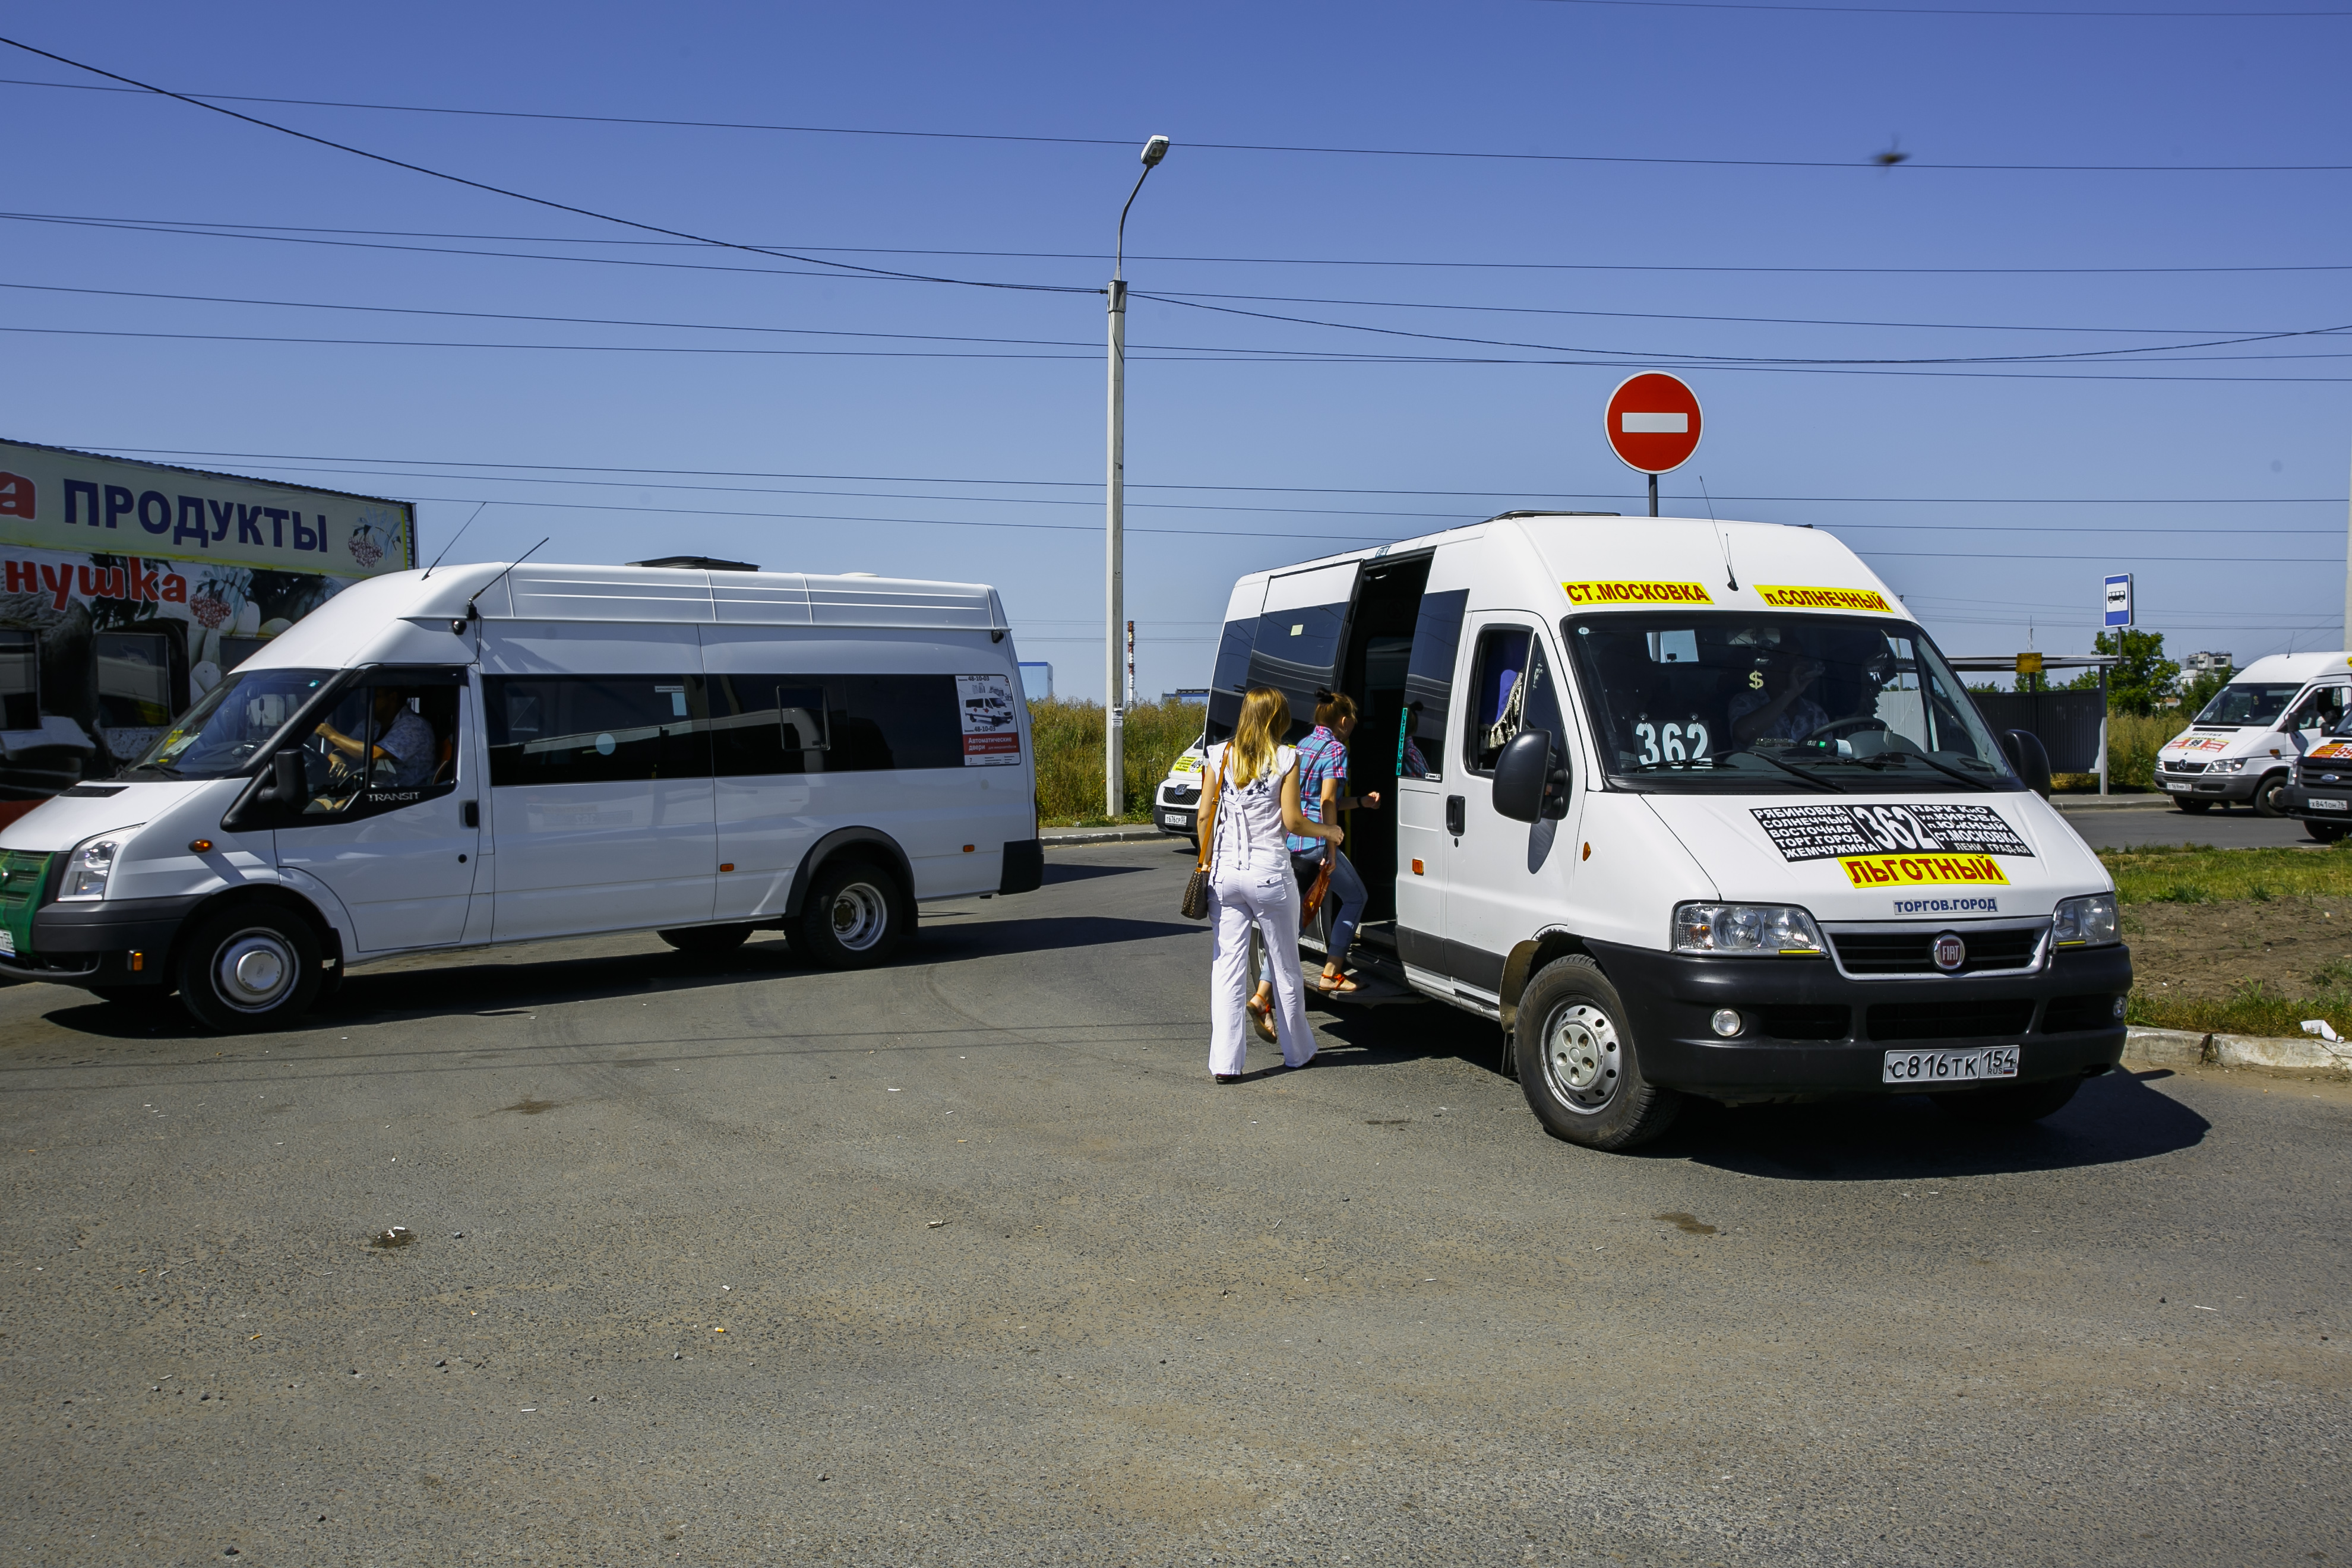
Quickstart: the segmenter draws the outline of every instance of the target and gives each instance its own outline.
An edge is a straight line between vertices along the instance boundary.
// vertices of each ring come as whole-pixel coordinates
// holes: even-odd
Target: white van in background
[[[79,784],[0,830],[0,973],[79,985],[114,1001],[178,990],[189,1013],[215,1031],[268,1028],[298,1015],[339,984],[346,964],[398,952],[647,929],[685,952],[724,952],[761,927],[784,930],[802,957],[837,968],[878,963],[914,929],[919,900],[1033,890],[1043,880],[1028,724],[1006,620],[994,590],[982,585],[726,570],[528,564],[404,572],[355,584],[240,665],[116,780]]]
[[[1302,734],[1319,689],[1348,693],[1359,706],[1348,793],[1380,792],[1394,809],[1350,813],[1346,848],[1371,894],[1351,963],[1501,1026],[1503,1061],[1548,1129],[1574,1142],[1617,1150],[1656,1135],[1685,1094],[1733,1102],[1925,1091],[1962,1120],[2008,1122],[2047,1116],[2120,1059],[2131,971],[2107,872],[2046,800],[2048,761],[2031,734],[1990,732],[1961,682],[1893,593],[1841,542],[1807,526],[1511,513],[1472,527],[1243,577],[1233,589],[1210,696],[1209,739],[1229,736],[1247,688],[1281,689]]]
[[[2156,769],[2157,783],[2184,812],[2200,813],[2218,804],[2250,804],[2260,816],[2285,816],[2295,761],[2346,715],[2347,692],[2352,690],[2352,667],[2345,651],[2274,655],[2257,659],[2216,693],[2186,731],[2159,749]]]

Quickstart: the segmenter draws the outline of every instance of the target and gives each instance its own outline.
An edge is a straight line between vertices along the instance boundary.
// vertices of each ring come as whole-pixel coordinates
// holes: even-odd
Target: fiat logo
[[[1958,972],[1966,962],[1967,952],[1964,942],[1958,934],[1945,933],[1936,939],[1932,947],[1933,961],[1939,969],[1947,973]]]

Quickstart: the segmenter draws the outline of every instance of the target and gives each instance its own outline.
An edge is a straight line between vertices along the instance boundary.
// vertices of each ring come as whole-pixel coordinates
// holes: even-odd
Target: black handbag
[[[1188,879],[1180,901],[1180,911],[1185,918],[1198,920],[1206,918],[1210,906],[1209,873],[1206,863],[1211,852],[1215,820],[1214,816],[1204,828],[1196,819],[1196,838],[1199,848],[1198,863]],[[1221,815],[1225,796],[1223,762],[1221,756],[1217,784],[1216,811]]]

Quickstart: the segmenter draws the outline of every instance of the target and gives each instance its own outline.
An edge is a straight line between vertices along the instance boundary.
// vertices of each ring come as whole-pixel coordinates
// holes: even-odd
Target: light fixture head
[[[1171,139],[1165,135],[1153,135],[1149,139],[1140,154],[1142,163],[1148,169],[1156,166],[1166,156],[1171,145]]]

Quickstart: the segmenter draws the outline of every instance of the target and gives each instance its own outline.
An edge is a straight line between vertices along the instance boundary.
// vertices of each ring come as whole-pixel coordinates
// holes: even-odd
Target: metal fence
[[[2086,773],[2097,771],[2102,722],[2105,710],[2102,693],[2095,690],[1977,693],[1973,696],[1989,725],[1997,731],[2015,729],[2032,731],[2042,742],[2053,772]]]

